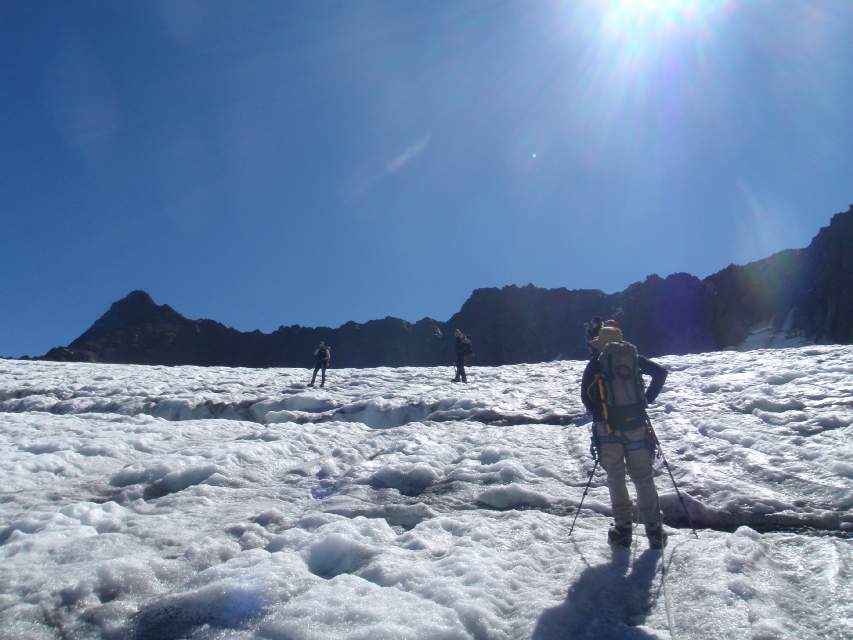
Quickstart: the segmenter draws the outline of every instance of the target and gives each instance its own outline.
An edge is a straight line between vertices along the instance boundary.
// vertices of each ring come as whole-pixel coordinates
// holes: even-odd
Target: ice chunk
[[[324,640],[331,638],[346,640],[419,640],[426,638],[433,640],[467,640],[471,637],[466,631],[454,610],[424,598],[393,588],[383,588],[351,575],[340,575],[333,580],[275,610],[259,627],[258,636],[272,640]]]
[[[311,572],[323,578],[330,578],[343,573],[350,573],[358,569],[380,552],[378,548],[364,543],[340,533],[335,532],[329,534],[310,544],[304,553],[306,563]]]
[[[439,480],[440,476],[436,470],[428,464],[422,462],[414,464],[392,465],[383,466],[371,475],[368,483],[377,488],[396,488],[402,495],[414,496],[418,495]]]
[[[551,501],[547,496],[517,484],[491,488],[480,494],[477,498],[478,503],[497,509],[542,508],[550,506]]]

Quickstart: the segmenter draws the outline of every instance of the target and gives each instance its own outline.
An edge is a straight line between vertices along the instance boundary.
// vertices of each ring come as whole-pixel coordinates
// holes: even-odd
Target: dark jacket
[[[600,330],[600,326],[595,326],[591,324],[587,326],[586,331],[587,341],[592,340],[598,336]]]
[[[589,394],[590,386],[595,382],[595,376],[601,372],[601,364],[595,356],[587,365],[583,375],[581,386],[581,398],[584,405],[592,415],[594,420],[603,420],[603,413],[602,402],[597,393]],[[666,369],[643,356],[638,356],[638,366],[641,373],[649,376],[653,379],[646,392],[646,399],[649,404],[653,403],[659,394],[669,373]]]
[[[319,347],[314,353],[316,361],[318,365],[324,362],[327,364],[330,360],[330,350],[328,346],[323,347]]]
[[[470,354],[472,352],[472,348],[471,341],[465,336],[460,337],[458,335],[455,339],[455,352],[458,358],[460,358]]]

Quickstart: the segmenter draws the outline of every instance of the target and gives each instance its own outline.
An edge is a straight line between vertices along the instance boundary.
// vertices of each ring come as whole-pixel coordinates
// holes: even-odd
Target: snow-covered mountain
[[[713,353],[659,359],[672,373],[651,415],[700,535],[692,536],[666,474],[656,477],[671,542],[662,554],[649,550],[641,531],[630,552],[613,551],[606,542],[609,504],[602,472],[595,477],[572,538],[567,533],[590,468],[588,429],[577,392],[582,361],[472,369],[469,385],[450,385],[450,368],[331,370],[327,390],[306,389],[308,370],[167,367],[0,361],[0,634],[4,638],[267,638],[284,640],[331,638],[536,638],[816,639],[853,637],[853,513],[853,347],[823,346],[783,350]]]

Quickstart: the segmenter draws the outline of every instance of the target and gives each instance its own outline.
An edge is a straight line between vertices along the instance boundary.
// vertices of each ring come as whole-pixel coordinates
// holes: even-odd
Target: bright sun
[[[694,13],[698,10],[700,4],[699,0],[620,0],[616,3],[618,10],[626,14],[632,14],[638,18],[656,18],[663,19],[681,14],[682,15]]]
[[[693,24],[705,18],[710,11],[721,4],[720,0],[613,0],[605,14],[605,29],[616,35],[626,35],[644,33],[664,33],[689,24]]]

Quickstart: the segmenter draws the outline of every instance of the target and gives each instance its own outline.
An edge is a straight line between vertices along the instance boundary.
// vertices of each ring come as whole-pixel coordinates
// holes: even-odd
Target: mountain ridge
[[[531,284],[475,289],[457,312],[445,322],[426,317],[414,323],[390,316],[361,323],[350,321],[336,327],[282,326],[268,334],[258,330],[243,332],[210,319],[187,319],[167,304],[158,305],[146,291],[134,290],[115,304],[67,347],[55,347],[39,359],[137,364],[247,366],[308,366],[317,343],[323,339],[333,347],[333,364],[348,367],[448,365],[452,352],[452,329],[458,327],[473,337],[477,364],[496,365],[587,357],[582,324],[593,316],[618,316],[628,338],[650,356],[699,352],[728,348],[740,345],[761,322],[778,332],[816,342],[853,343],[853,204],[847,211],[834,215],[805,248],[784,250],[745,265],[731,265],[702,279],[690,274],[651,275],[611,295],[596,289],[537,288]]]

